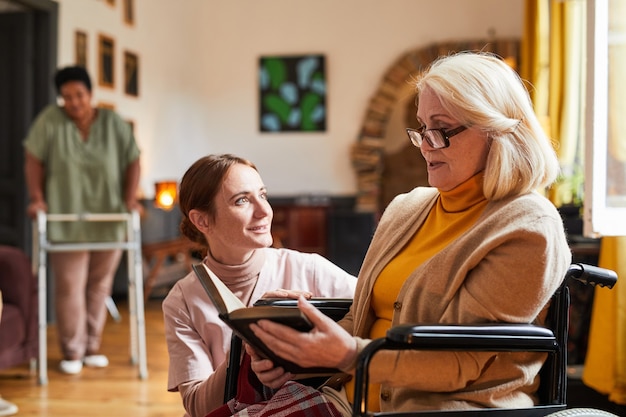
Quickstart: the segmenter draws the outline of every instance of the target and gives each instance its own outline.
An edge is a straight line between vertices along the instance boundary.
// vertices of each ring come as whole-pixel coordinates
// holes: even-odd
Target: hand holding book
[[[300,331],[308,331],[313,327],[308,319],[297,307],[297,300],[277,298],[259,300],[253,307],[246,307],[205,264],[195,264],[193,269],[219,313],[219,317],[242,339],[253,347],[260,355],[271,360],[277,366],[281,366],[287,371],[293,373],[333,373],[335,369],[321,368],[303,368],[278,356],[256,337],[250,328],[250,324],[262,319],[268,319],[291,327]],[[327,315],[336,320],[342,317],[347,311],[353,299],[339,299],[313,298],[309,301]]]
[[[325,367],[331,369],[347,369],[356,360],[357,352],[357,340],[348,332],[302,297],[298,301],[298,306],[315,327],[309,332],[300,332],[270,320],[261,320],[250,326],[255,335],[267,345],[276,355],[293,362],[304,368]],[[273,367],[271,362],[250,354],[252,348],[246,344],[246,350],[252,358],[251,366],[257,376],[262,383],[273,388],[278,388],[274,385],[267,385],[280,382],[284,371],[279,367]],[[302,376],[287,374],[286,378],[298,379]]]
[[[297,300],[301,295],[310,300],[313,296],[312,292],[299,290],[281,289],[277,289],[275,290],[269,291],[262,295],[262,299],[290,299]]]

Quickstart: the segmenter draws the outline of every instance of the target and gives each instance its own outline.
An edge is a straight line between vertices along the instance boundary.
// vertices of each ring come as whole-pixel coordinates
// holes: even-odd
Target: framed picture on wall
[[[75,33],[75,64],[82,67],[87,68],[87,36],[86,32],[81,31],[77,30]]]
[[[98,78],[100,87],[114,88],[114,58],[115,42],[113,38],[106,35],[100,34],[98,40]]]
[[[128,51],[124,51],[124,85],[125,93],[129,95],[137,97],[139,94],[139,62],[138,55]]]
[[[324,55],[314,55],[280,56],[262,56],[259,60],[259,128],[261,132],[317,132],[326,130],[326,88],[325,59]]]
[[[122,6],[123,18],[124,22],[130,25],[134,25],[135,18],[134,13],[134,0],[123,0],[123,8]]]

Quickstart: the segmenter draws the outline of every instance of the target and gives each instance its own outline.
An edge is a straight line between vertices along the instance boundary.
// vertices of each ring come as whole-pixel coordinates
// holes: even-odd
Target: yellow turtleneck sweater
[[[452,190],[445,192],[441,192],[435,205],[422,225],[407,244],[385,267],[377,278],[373,288],[371,304],[377,318],[372,327],[369,335],[371,339],[384,337],[391,325],[395,302],[401,287],[409,275],[424,262],[436,254],[473,225],[481,214],[488,202],[484,196],[482,186],[483,172],[472,177]],[[370,385],[368,399],[368,410],[375,411],[380,411],[379,398],[380,387],[376,385]],[[346,385],[348,398],[352,400],[354,387],[352,381]]]

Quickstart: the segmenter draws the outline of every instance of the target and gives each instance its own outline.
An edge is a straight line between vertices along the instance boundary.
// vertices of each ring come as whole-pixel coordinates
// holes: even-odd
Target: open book
[[[297,300],[289,299],[261,299],[251,307],[246,307],[211,270],[202,263],[191,266],[218,311],[220,318],[244,341],[254,347],[259,354],[271,360],[277,366],[281,366],[287,371],[298,374],[334,373],[337,369],[321,368],[303,368],[289,361],[278,356],[267,347],[261,340],[256,337],[250,328],[250,324],[262,319],[268,319],[291,327],[300,331],[306,332],[312,329],[312,325],[305,315],[297,307]],[[325,314],[337,321],[348,310],[353,299],[317,298],[310,301]]]

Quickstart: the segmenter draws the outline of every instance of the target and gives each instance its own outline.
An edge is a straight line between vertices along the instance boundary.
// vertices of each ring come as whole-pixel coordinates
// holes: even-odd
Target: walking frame
[[[33,226],[33,272],[38,275],[38,318],[39,340],[38,379],[39,385],[48,385],[47,370],[47,252],[124,249],[128,255],[128,297],[130,321],[130,355],[132,364],[138,364],[139,379],[147,379],[147,366],[143,287],[141,248],[141,236],[139,212],[135,211],[128,213],[113,213],[49,214],[39,211]],[[127,228],[127,240],[120,242],[55,243],[49,241],[47,235],[48,222],[63,222],[85,221],[90,222],[114,222],[125,221]]]

